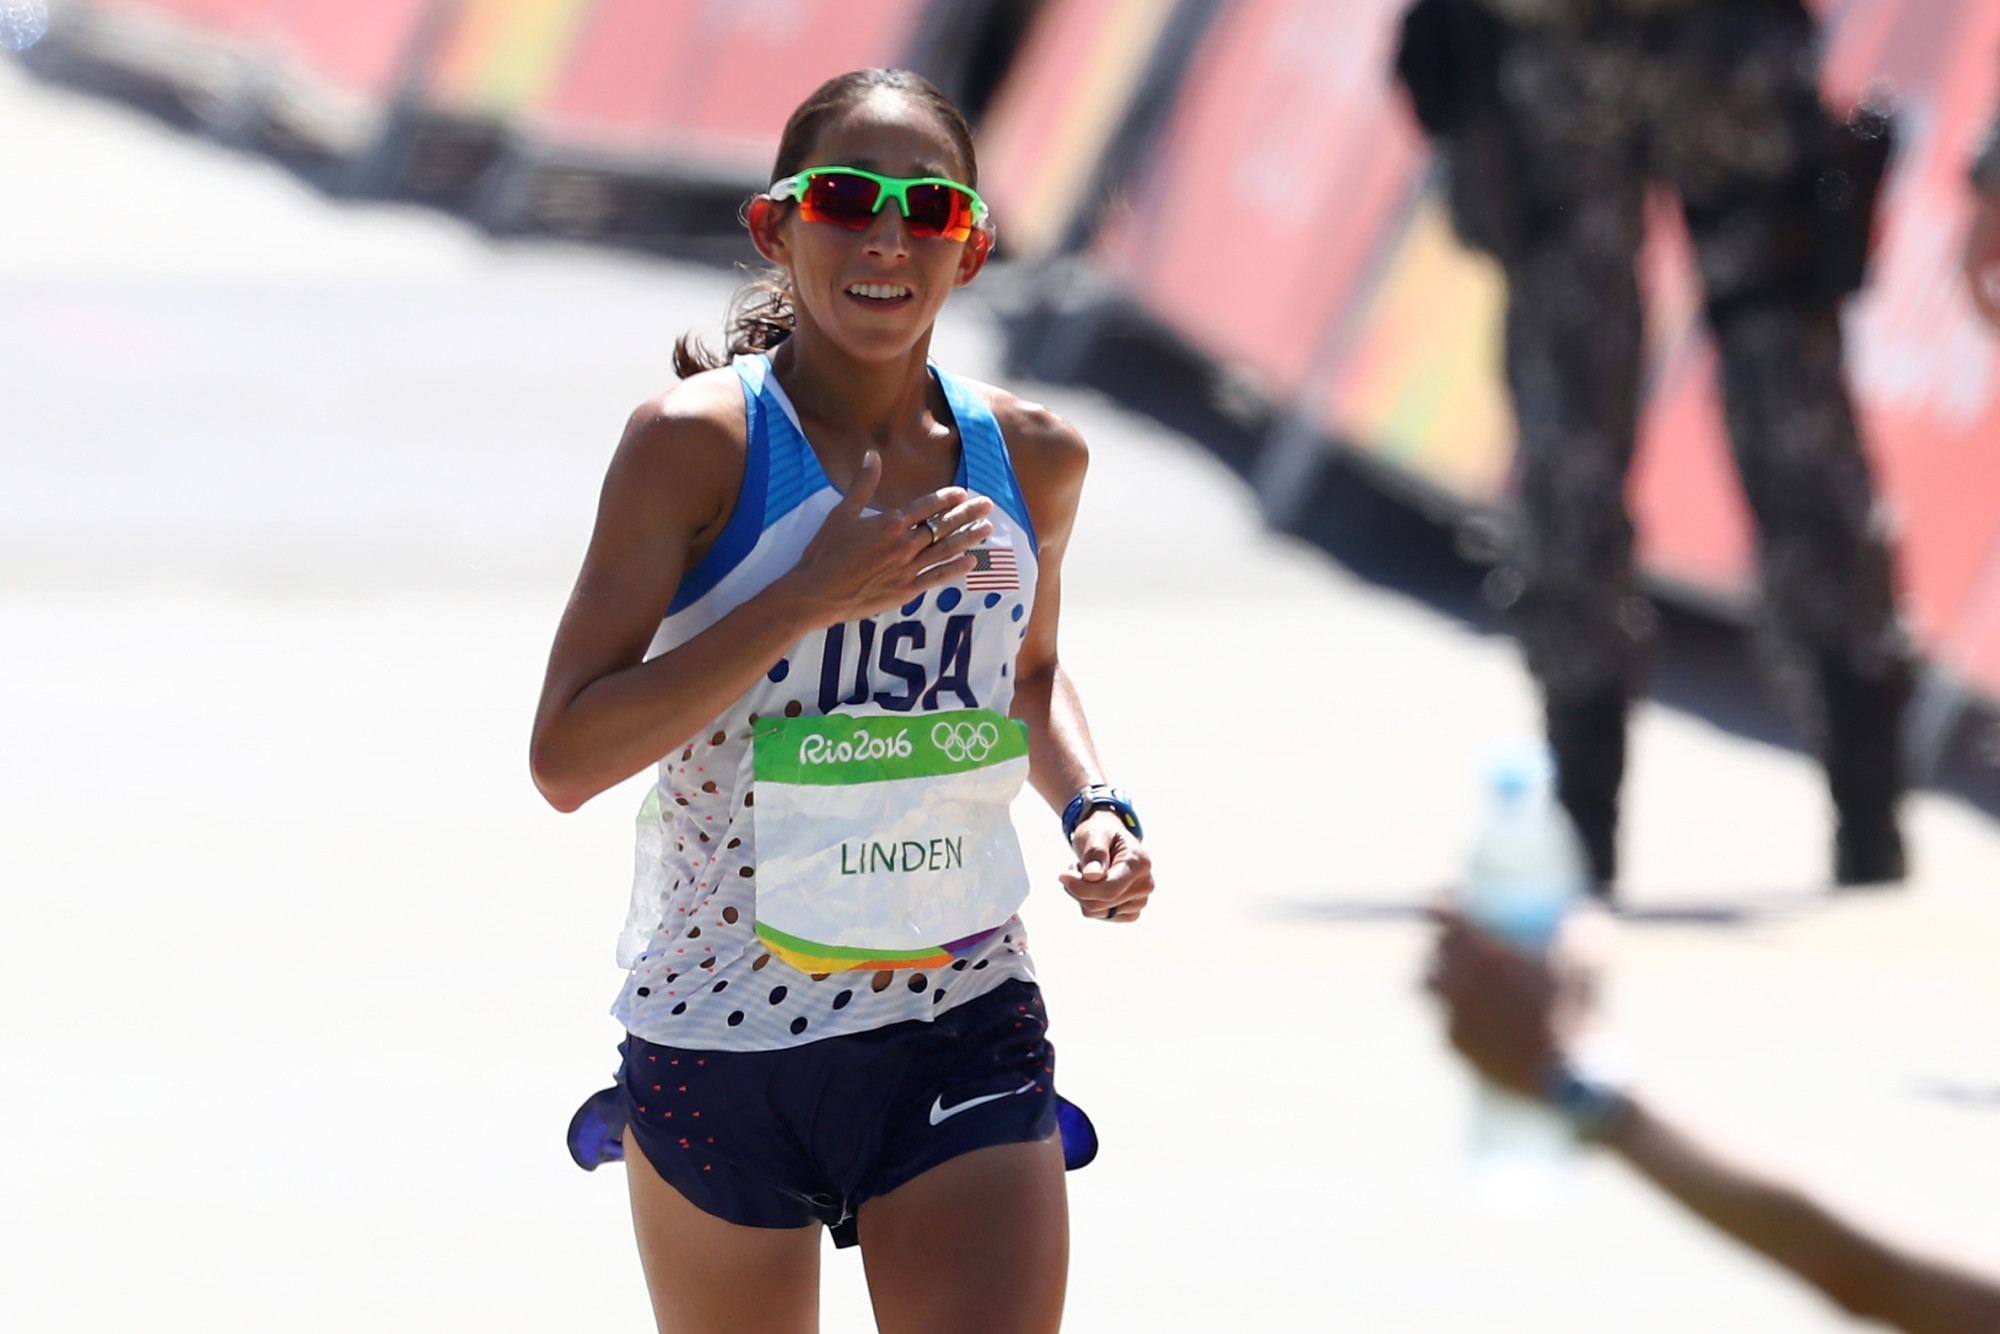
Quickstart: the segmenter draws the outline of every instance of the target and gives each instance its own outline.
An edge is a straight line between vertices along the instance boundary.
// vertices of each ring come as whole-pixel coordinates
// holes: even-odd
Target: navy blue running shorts
[[[912,1021],[769,1052],[695,1050],[656,1045],[630,1034],[622,1044],[617,1106],[600,1105],[605,1121],[623,1120],[653,1168],[701,1210],[736,1224],[785,1229],[824,1221],[840,1246],[855,1244],[854,1213],[865,1200],[888,1193],[942,1162],[987,1146],[1045,1140],[1062,1124],[1066,1142],[1087,1135],[1090,1153],[1069,1152],[1070,1166],[1080,1166],[1094,1150],[1094,1133],[1079,1111],[1059,1101],[1053,1088],[1054,1055],[1038,986],[1014,979],[929,1021]]]

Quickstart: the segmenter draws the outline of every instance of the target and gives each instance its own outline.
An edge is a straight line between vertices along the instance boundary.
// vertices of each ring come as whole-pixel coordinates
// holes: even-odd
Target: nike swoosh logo
[[[1030,1091],[1035,1085],[1033,1079],[1028,1079],[1020,1088],[968,1099],[946,1108],[942,1103],[942,1095],[936,1098],[929,1112],[929,1121],[932,1126],[936,1126],[952,1116],[979,1105]]]

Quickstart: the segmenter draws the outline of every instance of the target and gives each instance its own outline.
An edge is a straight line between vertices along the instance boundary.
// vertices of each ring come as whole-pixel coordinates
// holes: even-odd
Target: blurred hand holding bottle
[[[1489,773],[1487,819],[1474,848],[1459,905],[1464,925],[1523,955],[1545,960],[1590,884],[1589,860],[1578,834],[1555,793],[1554,765],[1545,747],[1523,747],[1496,760]],[[1475,1189],[1486,1202],[1502,1207],[1530,1206],[1546,1198],[1568,1167],[1575,1145],[1566,1125],[1538,1100],[1542,1070],[1556,1046],[1557,1035],[1536,1023],[1489,1029],[1500,1042],[1492,1068],[1478,1062],[1482,1079],[1476,1092],[1472,1150]],[[1558,969],[1515,974],[1532,982],[1538,994],[1516,998],[1518,1006],[1548,1018],[1579,1011],[1578,1006],[1555,1003]],[[1475,1025],[1482,1016],[1466,1015]]]

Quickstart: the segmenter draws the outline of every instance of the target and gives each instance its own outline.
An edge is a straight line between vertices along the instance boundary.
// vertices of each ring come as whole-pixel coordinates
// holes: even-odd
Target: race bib
[[[1006,923],[1026,898],[1029,881],[1008,809],[1029,771],[1026,725],[991,710],[975,709],[907,717],[842,715],[772,719],[757,724],[753,749],[758,934],[772,951],[805,972],[947,966],[953,959],[951,947]]]

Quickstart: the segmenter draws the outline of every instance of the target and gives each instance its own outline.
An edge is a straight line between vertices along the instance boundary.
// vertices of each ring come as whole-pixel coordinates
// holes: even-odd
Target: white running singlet
[[[939,1014],[1012,978],[1034,979],[1019,917],[951,946],[932,966],[805,973],[775,953],[756,935],[756,856],[752,737],[757,718],[843,714],[921,725],[925,715],[956,710],[1010,709],[1016,655],[1032,611],[1038,567],[1034,532],[997,421],[978,392],[933,366],[962,440],[956,484],[993,499],[993,533],[979,548],[979,568],[890,612],[806,635],[718,718],[664,758],[640,816],[632,903],[617,955],[630,974],[612,1012],[629,1031],[656,1044],[713,1050],[771,1050]],[[686,643],[791,569],[841,495],[829,482],[765,356],[736,358],[746,402],[748,450],[744,479],[734,511],[715,545],[686,573],[647,654],[649,658]]]

